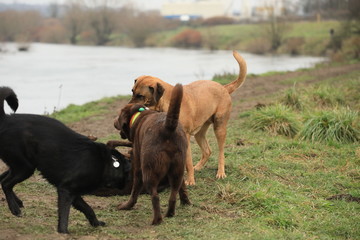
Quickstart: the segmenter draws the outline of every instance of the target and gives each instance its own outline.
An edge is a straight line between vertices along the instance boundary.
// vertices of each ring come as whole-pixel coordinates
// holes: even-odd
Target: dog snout
[[[114,126],[117,130],[121,130],[121,127],[119,121],[119,117],[116,117],[114,120]]]

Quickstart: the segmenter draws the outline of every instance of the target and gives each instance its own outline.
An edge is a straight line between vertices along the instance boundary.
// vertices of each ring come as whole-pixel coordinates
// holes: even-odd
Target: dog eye
[[[136,98],[141,99],[145,98],[144,97],[143,95],[139,94],[138,95],[137,93]]]

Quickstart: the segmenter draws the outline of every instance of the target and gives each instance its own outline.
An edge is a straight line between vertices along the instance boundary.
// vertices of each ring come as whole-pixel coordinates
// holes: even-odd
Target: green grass
[[[100,115],[108,111],[109,106],[117,100],[126,98],[127,99],[130,97],[126,96],[118,96],[116,97],[106,97],[97,101],[93,101],[82,105],[79,105],[71,104],[64,109],[57,112],[52,113],[50,116],[55,118],[67,124],[70,123],[82,120],[82,119],[90,117],[94,117],[96,115]]]
[[[71,210],[69,225],[70,236],[66,237],[55,233],[57,221],[56,192],[53,187],[41,179],[39,174],[16,186],[15,191],[24,202],[23,216],[19,218],[12,216],[1,194],[0,199],[0,237],[13,232],[13,238],[34,239],[217,239],[360,239],[360,203],[341,200],[326,200],[330,197],[339,194],[350,194],[354,197],[360,197],[360,148],[358,143],[335,142],[330,144],[325,142],[274,135],[252,129],[250,123],[255,110],[251,110],[231,119],[228,125],[228,131],[225,148],[227,178],[220,180],[215,179],[217,167],[217,146],[213,132],[209,131],[208,138],[213,154],[204,169],[195,173],[196,185],[188,188],[191,206],[177,206],[174,218],[166,219],[160,226],[151,226],[152,210],[150,196],[141,195],[136,206],[130,211],[116,211],[116,205],[127,200],[129,196],[117,196],[104,198],[92,196],[84,197],[94,209],[99,219],[107,223],[106,227],[92,228],[82,214],[75,210]],[[360,73],[340,76],[336,79],[325,79],[322,84],[332,83],[334,87],[344,89],[345,93],[344,104],[353,112],[357,111],[358,104],[352,100],[359,98],[359,81]],[[160,193],[162,213],[166,210],[169,190]],[[201,158],[199,147],[192,141],[192,155],[195,163]],[[92,103],[95,117],[99,111],[106,111],[101,104]],[[307,114],[309,109],[306,105],[304,109],[295,112],[301,118]],[[326,110],[320,106],[316,111],[336,111],[336,107],[327,105]],[[307,98],[305,89],[299,89],[301,97]],[[276,102],[277,98],[271,96],[266,99],[270,102]],[[101,141],[119,137],[112,134]],[[65,111],[71,116],[69,109]]]

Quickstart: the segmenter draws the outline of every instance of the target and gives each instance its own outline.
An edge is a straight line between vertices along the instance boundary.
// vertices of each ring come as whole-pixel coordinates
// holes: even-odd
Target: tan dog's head
[[[145,108],[145,106],[140,104],[127,104],[121,111],[118,117],[115,118],[114,123],[114,127],[120,131],[120,134],[123,139],[127,139],[131,140],[130,137],[130,121],[132,116],[139,111],[140,108]]]
[[[163,95],[165,89],[164,88],[161,84],[161,80],[157,78],[149,76],[139,76],[135,81],[132,90],[133,95],[129,103],[139,103],[151,108],[155,108],[157,105],[160,99]]]

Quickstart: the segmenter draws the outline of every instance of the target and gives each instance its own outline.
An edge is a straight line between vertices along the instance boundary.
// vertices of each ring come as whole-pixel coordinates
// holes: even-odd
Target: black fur
[[[105,224],[96,218],[95,214],[91,207],[82,199],[81,195],[88,194],[99,188],[104,187],[122,188],[128,180],[130,165],[123,155],[101,143],[93,142],[88,138],[73,131],[57,120],[43,116],[27,114],[17,114],[5,115],[3,105],[5,100],[15,112],[18,106],[18,101],[16,95],[10,88],[0,86],[0,158],[8,165],[9,169],[0,175],[0,180],[9,208],[13,215],[20,217],[23,204],[13,191],[13,187],[31,176],[37,168],[52,185],[57,188],[58,196],[58,233],[68,233],[68,218],[71,205],[84,214],[92,226],[99,226]],[[114,156],[121,165],[117,168],[113,167]]]

